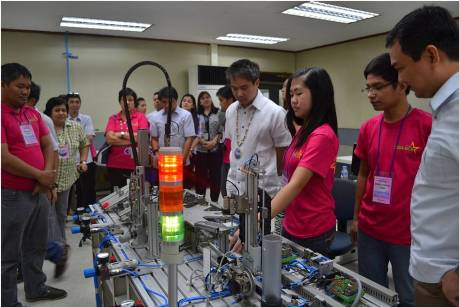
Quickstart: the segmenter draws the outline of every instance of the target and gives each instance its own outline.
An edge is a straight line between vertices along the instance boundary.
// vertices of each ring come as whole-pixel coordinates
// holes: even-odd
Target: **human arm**
[[[194,139],[194,137],[187,137],[185,140],[183,151],[183,160],[186,161],[190,152],[190,149]]]
[[[351,228],[351,236],[354,243],[357,242],[358,224],[358,217],[361,205],[361,201],[364,194],[369,171],[368,170],[368,166],[367,161],[361,159],[360,164],[359,173],[358,173],[356,190],[355,199],[354,211],[354,215]]]
[[[1,168],[14,175],[28,178],[37,180],[41,184],[49,187],[54,184],[55,177],[56,173],[55,169],[44,170],[40,170],[28,164],[22,160],[15,156],[10,153],[7,143],[1,143]]]
[[[459,264],[456,268],[449,271],[444,274],[441,280],[442,291],[446,298],[452,305],[452,306],[459,307]]]
[[[282,175],[283,165],[283,159],[286,148],[287,147],[276,147],[276,161],[277,171],[277,175],[280,176]]]
[[[287,185],[282,188],[271,201],[271,218],[274,218],[278,214],[286,209],[291,202],[296,198],[312,177],[314,173],[309,169],[301,166],[296,168],[294,172]]]

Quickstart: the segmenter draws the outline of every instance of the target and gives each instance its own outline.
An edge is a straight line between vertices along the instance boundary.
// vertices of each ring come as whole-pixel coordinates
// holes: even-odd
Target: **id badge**
[[[68,159],[70,155],[69,150],[69,145],[67,144],[63,144],[65,145],[59,145],[58,150],[58,154],[60,158],[64,159]]]
[[[128,157],[133,158],[132,149],[131,147],[126,147],[123,152],[123,154],[126,156],[130,156]]]
[[[29,146],[33,145],[37,145],[38,143],[35,133],[31,124],[21,124],[20,127],[21,132],[25,145]]]
[[[392,179],[391,177],[375,176],[374,179],[373,198],[373,202],[379,203],[387,205],[390,205],[391,197]]]

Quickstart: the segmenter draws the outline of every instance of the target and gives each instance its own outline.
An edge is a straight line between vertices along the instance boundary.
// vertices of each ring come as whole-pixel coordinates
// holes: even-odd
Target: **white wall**
[[[211,65],[211,45],[124,38],[82,35],[70,35],[70,51],[80,59],[71,61],[71,78],[74,90],[80,92],[83,101],[82,112],[92,115],[96,129],[103,130],[109,115],[119,110],[118,99],[118,92],[121,88],[124,75],[131,66],[140,61],[149,60],[157,62],[164,66],[170,75],[173,86],[177,88],[180,96],[188,91],[188,68],[194,65]],[[307,66],[321,66],[330,73],[335,89],[335,99],[337,106],[339,128],[359,128],[363,121],[375,114],[365,94],[360,91],[365,85],[363,71],[368,62],[374,57],[385,51],[384,45],[385,35],[373,37],[335,45],[297,53],[250,48],[223,46],[214,49],[214,58],[217,49],[217,61],[219,66],[228,66],[237,59],[248,58],[258,63],[262,71],[273,72],[292,72],[299,68]],[[33,75],[33,80],[42,86],[42,96],[38,108],[43,109],[47,99],[58,94],[66,93],[66,77],[64,51],[64,35],[57,33],[23,32],[18,31],[2,31],[2,63],[19,62],[28,67]],[[128,83],[139,95],[147,99],[148,111],[152,110],[152,93],[167,84],[159,69],[151,67],[142,67],[134,73]],[[415,98],[411,93],[408,100],[414,105],[430,112],[428,103]]]
[[[337,110],[338,124],[340,128],[359,128],[364,121],[373,115],[377,114],[369,103],[366,93],[362,93],[361,89],[365,87],[365,79],[363,75],[363,71],[370,60],[378,55],[388,51],[385,47],[385,35],[378,36],[306,51],[297,54],[296,59],[296,69],[311,66],[317,66],[325,68],[331,76],[333,82],[335,93],[335,101]],[[411,93],[409,96],[409,102],[414,106],[430,112],[430,107],[426,101],[418,99]]]
[[[96,129],[104,130],[109,115],[119,110],[118,95],[125,74],[131,66],[140,61],[149,60],[157,62],[167,69],[173,85],[181,95],[188,91],[188,68],[193,65],[210,65],[211,60],[210,45],[110,37],[81,35],[70,35],[69,44],[71,53],[80,58],[71,62],[71,77],[73,89],[82,95],[82,112],[91,115]],[[42,110],[48,98],[67,92],[64,50],[64,34],[11,31],[2,31],[2,63],[19,62],[31,70],[34,81],[42,87],[42,95],[38,107]],[[295,57],[293,53],[255,49],[218,46],[219,55],[218,64],[226,67],[236,60],[244,57],[257,61],[263,71],[286,72],[293,71]],[[159,69],[152,67],[141,67],[133,74],[127,85],[148,100],[148,111],[152,110],[152,93],[166,85],[165,78]]]

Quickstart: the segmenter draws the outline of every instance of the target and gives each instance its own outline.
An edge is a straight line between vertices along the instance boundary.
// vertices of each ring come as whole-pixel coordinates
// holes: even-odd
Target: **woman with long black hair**
[[[195,148],[197,144],[197,137],[193,142],[190,152],[190,165],[184,165],[184,189],[190,189],[195,186],[196,178],[195,170],[196,166],[196,150]],[[191,94],[187,93],[182,98],[179,106],[185,110],[189,111],[192,116],[194,127],[197,136],[199,132],[199,121],[198,117],[195,97]]]
[[[222,129],[219,123],[218,110],[214,105],[211,97],[208,92],[204,91],[199,94],[198,99],[199,133],[196,161],[196,193],[205,195],[207,185],[210,189],[210,197],[212,201],[217,202],[220,194],[220,187],[222,155],[221,147],[219,145],[222,134]]]

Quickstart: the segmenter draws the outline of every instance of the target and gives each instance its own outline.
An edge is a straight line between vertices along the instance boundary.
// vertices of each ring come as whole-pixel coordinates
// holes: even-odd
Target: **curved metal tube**
[[[149,65],[154,66],[158,68],[164,73],[169,91],[169,106],[167,116],[167,120],[165,130],[165,146],[169,146],[170,142],[171,122],[171,115],[172,97],[170,91],[171,87],[171,83],[169,75],[163,66],[155,62],[151,61],[143,61],[134,65],[129,69],[124,78],[122,86],[123,92],[126,88],[127,82],[132,73],[138,68],[142,66]],[[135,166],[139,166],[139,162],[132,125],[126,95],[122,95],[125,110],[126,118],[130,140]]]

